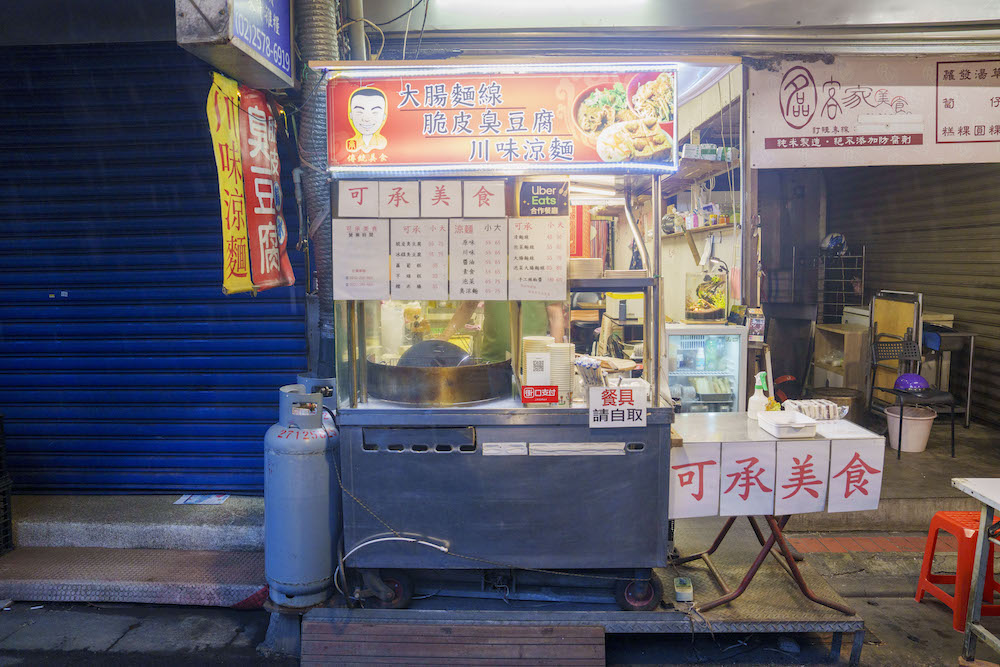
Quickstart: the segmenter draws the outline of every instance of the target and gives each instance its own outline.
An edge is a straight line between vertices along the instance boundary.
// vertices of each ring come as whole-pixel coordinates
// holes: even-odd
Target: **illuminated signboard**
[[[438,173],[486,172],[506,174],[604,172],[662,173],[676,169],[676,67],[660,63],[633,67],[588,65],[589,72],[567,68],[520,66],[516,71],[456,66],[369,69],[364,71],[340,71],[328,84],[328,148],[331,173],[339,177],[366,177],[419,175],[432,171]]]

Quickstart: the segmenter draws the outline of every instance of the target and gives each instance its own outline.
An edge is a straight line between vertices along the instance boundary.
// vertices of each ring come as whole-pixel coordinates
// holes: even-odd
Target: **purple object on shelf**
[[[927,380],[921,375],[914,373],[905,373],[898,376],[894,384],[894,389],[898,391],[906,391],[910,392],[928,389],[930,386]]]

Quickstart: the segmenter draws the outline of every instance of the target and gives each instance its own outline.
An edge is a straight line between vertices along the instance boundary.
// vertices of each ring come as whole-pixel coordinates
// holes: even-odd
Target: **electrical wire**
[[[350,21],[344,24],[338,29],[336,34],[338,34],[348,27],[357,23],[364,23],[372,26],[380,34],[381,42],[379,51],[370,59],[374,61],[379,59],[385,46],[386,40],[384,33],[379,25],[368,19],[363,18]]]
[[[417,0],[416,4],[413,4],[412,0],[411,1],[411,7],[407,10],[394,18],[384,22],[376,24],[376,25],[384,27],[402,18],[407,17],[416,9],[420,6],[420,4],[427,0]]]
[[[376,543],[389,542],[406,542],[413,543],[432,548],[445,553],[449,553],[448,548],[426,541],[414,538],[394,536],[390,537],[385,537],[368,540],[357,545],[340,558],[334,574],[334,582],[337,589],[345,598],[349,597],[341,587],[338,578],[341,574],[342,566],[345,560],[361,549]],[[345,577],[345,588],[346,586],[346,575]]]
[[[404,36],[403,40],[402,49],[401,59],[405,61],[406,55],[406,51],[407,41],[411,18],[410,14],[413,10],[419,4],[414,4],[414,0],[410,0],[411,6],[410,10],[406,13],[407,19],[404,31]],[[425,0],[420,0],[421,3]]]
[[[424,34],[427,18],[430,0],[424,0],[424,13],[420,31],[418,41],[415,57],[417,59],[419,59],[420,51]]]

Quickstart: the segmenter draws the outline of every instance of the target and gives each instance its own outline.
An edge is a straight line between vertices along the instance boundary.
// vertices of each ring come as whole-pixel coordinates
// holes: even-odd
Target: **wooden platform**
[[[467,625],[334,622],[307,619],[302,622],[301,665],[405,664],[462,665],[560,665],[588,666],[605,664],[605,630],[599,626],[491,625]]]

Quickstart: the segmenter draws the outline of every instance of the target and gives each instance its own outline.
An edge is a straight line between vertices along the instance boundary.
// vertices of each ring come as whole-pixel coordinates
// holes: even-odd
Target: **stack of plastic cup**
[[[558,387],[560,406],[571,406],[575,370],[574,366],[575,346],[571,343],[552,343],[547,346],[551,357],[550,374],[551,384]]]
[[[527,355],[531,353],[549,353],[548,346],[554,342],[554,338],[550,336],[525,336],[522,340],[522,346],[521,363],[522,373],[521,380],[522,384],[529,384],[526,380],[528,369],[527,360]]]

